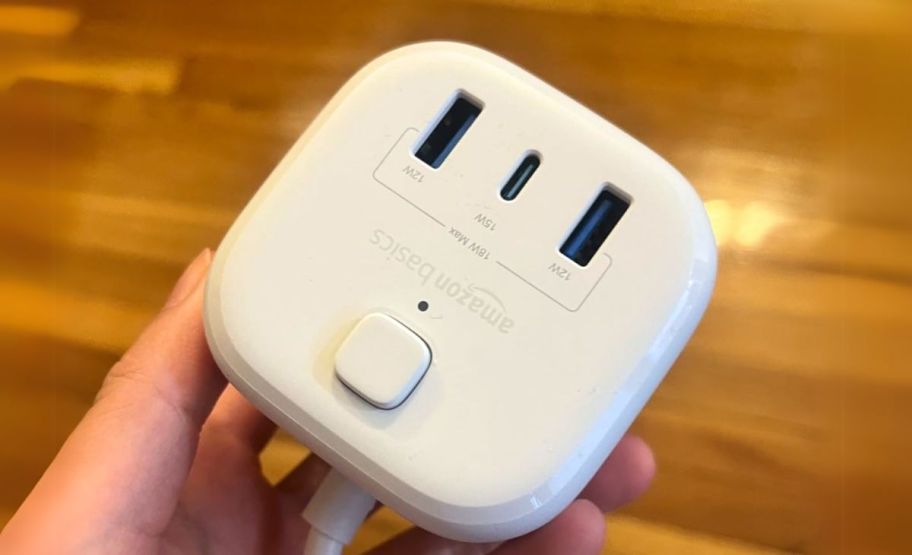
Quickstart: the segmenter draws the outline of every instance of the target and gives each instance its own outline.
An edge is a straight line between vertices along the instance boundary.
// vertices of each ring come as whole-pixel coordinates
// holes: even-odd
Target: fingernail
[[[188,265],[175,285],[165,304],[165,308],[169,308],[178,304],[185,300],[196,287],[205,275],[211,261],[212,255],[210,248],[206,248]]]

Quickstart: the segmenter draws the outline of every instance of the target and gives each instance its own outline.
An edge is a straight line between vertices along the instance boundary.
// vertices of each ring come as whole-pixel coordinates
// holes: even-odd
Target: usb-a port
[[[606,185],[601,191],[559,249],[561,253],[581,266],[586,266],[592,259],[630,206],[630,201],[622,196],[610,186]]]
[[[425,136],[415,152],[415,156],[433,168],[439,168],[481,112],[481,106],[461,93],[454,98],[450,105],[440,118]]]

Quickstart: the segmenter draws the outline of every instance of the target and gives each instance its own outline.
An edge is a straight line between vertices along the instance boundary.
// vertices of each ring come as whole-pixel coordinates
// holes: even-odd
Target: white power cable
[[[340,555],[345,546],[349,544],[358,529],[375,505],[373,497],[332,469],[324,479],[302,514],[311,527],[304,550],[304,555]]]

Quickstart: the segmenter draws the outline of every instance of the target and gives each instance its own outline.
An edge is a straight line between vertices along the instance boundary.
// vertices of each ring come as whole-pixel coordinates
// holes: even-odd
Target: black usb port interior
[[[501,189],[500,194],[503,199],[507,201],[514,201],[520,192],[538,168],[541,162],[540,157],[535,153],[530,153],[525,156],[505,183]]]
[[[581,266],[586,266],[591,260],[629,207],[631,202],[620,195],[609,186],[605,186],[601,191],[559,249],[561,253]]]
[[[460,93],[455,98],[452,103],[443,115],[435,124],[431,131],[427,133],[423,141],[416,151],[415,156],[433,168],[438,169],[481,112],[481,107],[477,104]]]

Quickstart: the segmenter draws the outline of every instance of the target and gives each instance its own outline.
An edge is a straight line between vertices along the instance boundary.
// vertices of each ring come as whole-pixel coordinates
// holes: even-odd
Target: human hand
[[[269,484],[261,472],[258,456],[276,427],[227,383],[212,360],[205,340],[201,316],[203,285],[212,255],[207,249],[189,265],[173,290],[164,308],[107,376],[95,402],[62,447],[51,465],[0,535],[0,553],[128,553],[132,554],[183,553],[301,553],[308,527],[300,514],[329,468],[314,455],[307,458],[276,485]],[[499,545],[474,546],[451,541],[414,528],[371,551],[375,554],[411,553],[580,554],[600,552],[604,537],[603,512],[613,510],[643,493],[655,473],[652,451],[639,438],[624,437],[578,499],[555,519],[537,531]]]

